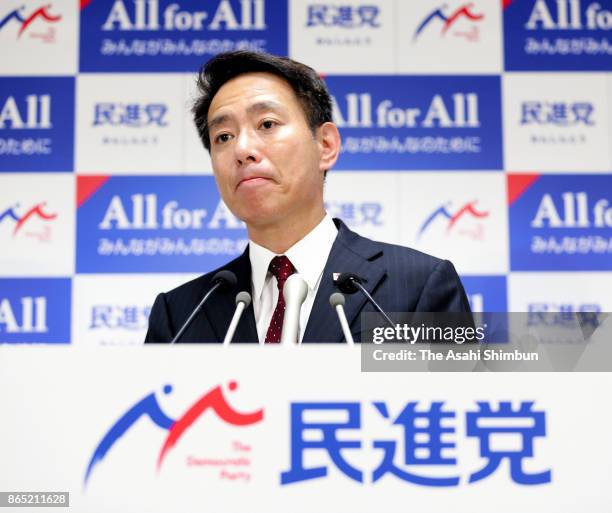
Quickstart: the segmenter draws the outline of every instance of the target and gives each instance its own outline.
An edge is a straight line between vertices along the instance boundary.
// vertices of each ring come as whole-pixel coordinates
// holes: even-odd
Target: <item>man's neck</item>
[[[311,215],[300,220],[301,222],[297,224],[288,220],[282,224],[263,227],[248,226],[248,231],[249,239],[257,244],[266,248],[274,253],[279,255],[284,253],[295,244],[311,232],[322,220],[325,216],[325,210],[321,209],[320,211],[316,211]]]

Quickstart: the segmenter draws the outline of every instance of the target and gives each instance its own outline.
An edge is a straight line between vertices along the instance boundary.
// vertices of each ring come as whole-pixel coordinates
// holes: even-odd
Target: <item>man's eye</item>
[[[261,123],[261,127],[265,129],[269,129],[273,128],[277,124],[275,121],[271,120],[265,120]]]
[[[215,142],[218,143],[223,143],[229,141],[231,137],[231,135],[227,133],[222,133],[215,137]]]

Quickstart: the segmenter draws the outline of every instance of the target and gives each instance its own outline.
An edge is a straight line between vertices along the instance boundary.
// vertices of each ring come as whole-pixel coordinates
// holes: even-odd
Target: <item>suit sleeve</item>
[[[453,265],[450,261],[444,260],[438,263],[427,279],[417,303],[415,311],[420,312],[471,312],[470,306],[465,291],[457,273]]]
[[[145,339],[145,343],[168,343],[174,338],[174,330],[170,319],[165,293],[160,293],[156,298],[150,313],[148,330]]]

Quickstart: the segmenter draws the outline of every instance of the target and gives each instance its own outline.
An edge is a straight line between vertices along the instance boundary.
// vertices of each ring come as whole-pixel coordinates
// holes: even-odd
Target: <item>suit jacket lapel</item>
[[[304,335],[303,342],[343,342],[344,338],[336,313],[329,303],[329,298],[332,293],[337,291],[333,279],[333,274],[350,272],[356,274],[365,280],[364,286],[371,295],[386,276],[386,269],[375,261],[382,255],[381,247],[349,230],[340,220],[334,220],[339,229],[338,235],[333,245],[325,267]],[[363,294],[358,292],[351,295],[346,295],[345,311],[349,325],[353,333],[358,333],[360,329],[358,314],[363,308],[367,300]]]
[[[212,327],[218,341],[222,343],[236,307],[235,298],[237,292],[244,291],[251,293],[252,286],[251,279],[251,268],[248,249],[248,245],[242,255],[227,264],[224,268],[234,273],[237,278],[237,285],[235,289],[221,293],[216,297],[211,297],[211,302],[205,306],[204,311]],[[252,302],[243,313],[237,328],[232,342],[247,342],[258,343],[258,338]]]
[[[385,278],[387,270],[376,261],[382,256],[381,246],[351,231],[339,219],[333,219],[339,231],[329,255],[303,338],[303,342],[343,342],[344,338],[336,313],[329,303],[329,296],[337,290],[333,280],[333,274],[349,272],[356,274],[365,280],[364,286],[372,295]],[[222,341],[235,310],[235,294],[239,291],[252,291],[251,269],[248,246],[241,256],[227,264],[224,268],[235,273],[237,278],[237,287],[232,291],[227,291],[220,294],[204,307],[204,312],[213,330],[218,341]],[[232,342],[242,342],[259,343],[252,302],[242,315]],[[346,296],[345,312],[353,334],[361,332],[358,316],[367,301],[363,294],[357,293]]]

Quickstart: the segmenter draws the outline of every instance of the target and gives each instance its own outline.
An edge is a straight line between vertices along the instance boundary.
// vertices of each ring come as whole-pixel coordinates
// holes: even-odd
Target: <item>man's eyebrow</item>
[[[229,118],[230,117],[226,114],[220,114],[222,115],[215,116],[208,124],[208,129],[209,131],[215,127],[217,125],[219,125],[225,123]]]
[[[285,106],[278,102],[274,101],[267,100],[265,101],[261,101],[253,104],[248,107],[247,111],[249,114],[268,110],[279,111],[285,111]],[[222,124],[226,122],[230,119],[230,115],[226,114],[221,114],[214,117],[208,124],[208,130],[210,131],[216,126]]]
[[[251,113],[254,112],[258,112],[266,110],[274,110],[279,111],[277,110],[285,111],[285,106],[278,102],[269,100],[266,100],[255,103],[251,105],[247,108],[247,112]]]

